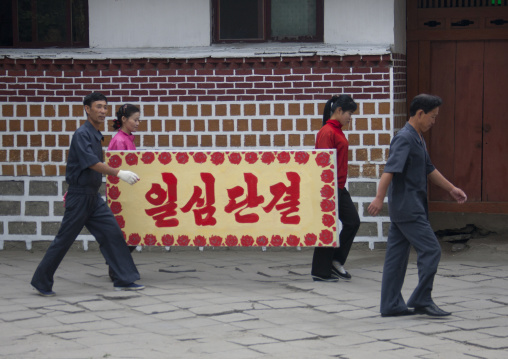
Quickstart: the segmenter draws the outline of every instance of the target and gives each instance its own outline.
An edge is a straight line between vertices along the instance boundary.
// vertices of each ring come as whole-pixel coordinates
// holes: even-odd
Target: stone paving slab
[[[54,289],[58,295],[50,298],[39,297],[29,286],[30,278],[44,253],[14,250],[0,251],[0,358],[30,359],[161,358],[291,358],[390,359],[405,358],[435,359],[508,358],[508,265],[505,238],[498,238],[496,243],[473,245],[464,253],[444,253],[435,282],[433,296],[438,305],[455,313],[450,318],[438,319],[422,316],[383,318],[379,316],[379,299],[384,251],[353,247],[346,266],[353,276],[352,282],[325,283],[313,282],[309,274],[313,249],[270,248],[265,252],[255,248],[210,249],[174,248],[169,252],[159,248],[150,248],[133,254],[146,289],[138,292],[115,292],[107,274],[107,268],[99,251],[70,250],[56,274]],[[417,271],[414,252],[411,257],[402,294],[408,298],[417,282]]]

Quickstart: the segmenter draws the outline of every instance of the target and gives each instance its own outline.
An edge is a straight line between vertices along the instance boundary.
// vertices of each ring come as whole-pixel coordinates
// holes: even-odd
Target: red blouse
[[[316,136],[316,140],[315,149],[331,149],[335,148],[337,151],[337,168],[338,188],[343,189],[346,183],[348,170],[348,150],[349,144],[342,130],[341,131],[342,126],[339,121],[331,119],[327,121],[326,125],[322,127]]]

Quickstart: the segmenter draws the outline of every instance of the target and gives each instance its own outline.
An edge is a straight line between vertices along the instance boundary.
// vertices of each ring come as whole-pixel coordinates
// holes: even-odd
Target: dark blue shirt
[[[69,152],[66,169],[66,181],[71,186],[89,187],[99,189],[102,183],[102,174],[89,168],[91,166],[103,161],[102,141],[104,136],[87,120],[83,125],[76,130],[72,139]]]
[[[391,142],[389,156],[383,172],[394,174],[388,192],[388,205],[390,218],[392,222],[403,222],[412,221],[422,216],[428,219],[427,186],[427,176],[436,169],[431,161],[427,151],[425,141],[419,135],[413,126],[408,122],[394,137]]]

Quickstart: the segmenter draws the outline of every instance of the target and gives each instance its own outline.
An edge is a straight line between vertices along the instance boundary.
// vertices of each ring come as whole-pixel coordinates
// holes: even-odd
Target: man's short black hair
[[[419,94],[413,99],[410,105],[410,117],[415,116],[417,111],[421,109],[426,114],[438,107],[442,105],[442,99],[438,96],[426,94]]]
[[[107,100],[106,96],[99,92],[94,92],[90,94],[89,94],[84,97],[83,104],[85,106],[91,106],[92,103],[98,101],[106,101],[107,104]]]

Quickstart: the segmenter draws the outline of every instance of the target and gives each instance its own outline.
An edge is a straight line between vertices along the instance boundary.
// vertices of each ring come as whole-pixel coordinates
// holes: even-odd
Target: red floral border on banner
[[[224,238],[213,234],[208,239],[202,235],[198,235],[192,238],[186,235],[174,236],[170,234],[164,234],[159,241],[154,234],[146,234],[143,238],[137,233],[132,233],[125,237],[128,245],[165,246],[212,246],[216,247],[243,246],[247,247],[258,246],[268,247],[295,246],[315,246],[319,239],[318,247],[324,244],[336,247],[337,243],[333,243],[336,219],[334,196],[334,166],[330,164],[330,157],[334,152],[320,152],[315,159],[317,165],[323,168],[321,175],[321,180],[324,184],[320,192],[321,198],[322,224],[330,229],[323,229],[319,234],[309,233],[302,235],[289,234],[285,239],[279,235],[264,235],[256,237],[245,235],[240,238],[233,235],[228,235]],[[169,164],[174,159],[178,163],[183,165],[192,160],[199,164],[209,161],[218,166],[226,162],[237,165],[243,161],[253,165],[259,161],[267,165],[276,162],[282,164],[289,163],[293,153],[295,162],[301,165],[308,163],[310,156],[308,152],[302,151],[279,151],[275,153],[270,151],[256,151],[214,152],[173,152],[173,157],[170,152],[145,151],[114,154],[107,152],[108,165],[114,168],[119,168],[123,164],[122,155],[128,167],[137,165],[139,160],[145,164],[149,164],[157,160],[164,165]],[[116,201],[122,194],[115,184],[119,184],[119,178],[112,176],[107,176],[106,193],[109,205],[120,227],[124,229],[125,223],[122,213],[121,203]]]

